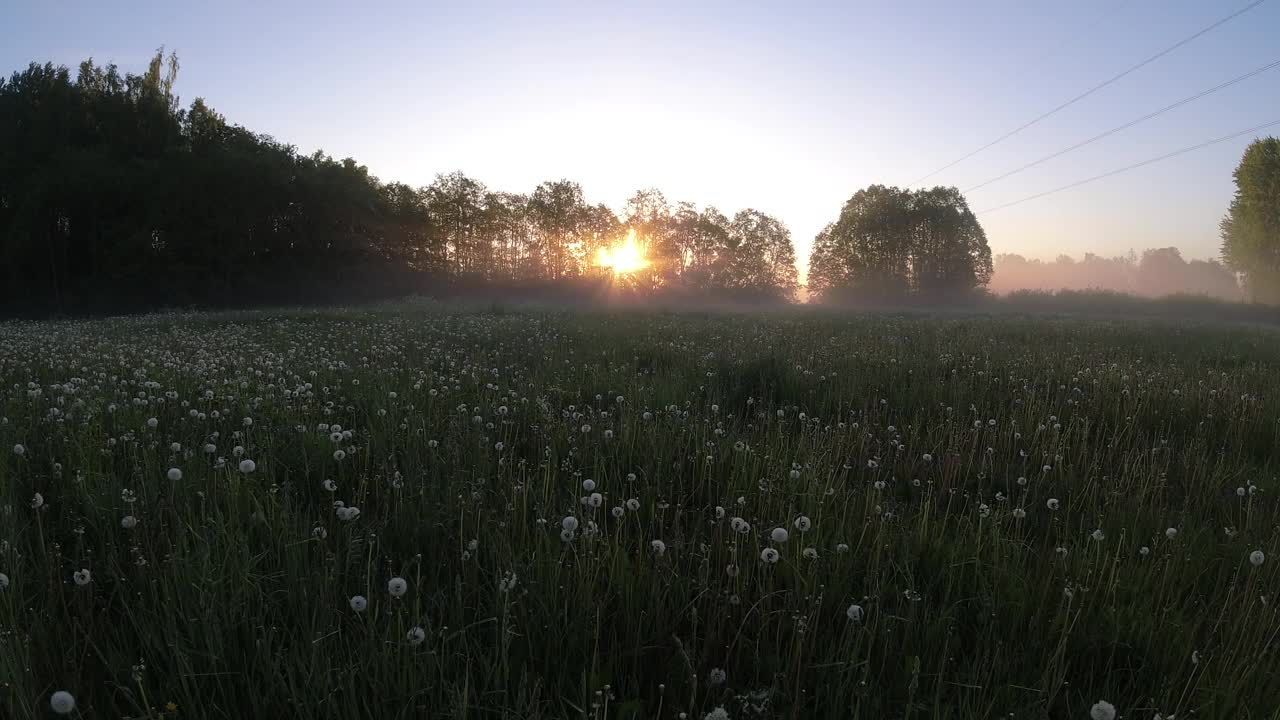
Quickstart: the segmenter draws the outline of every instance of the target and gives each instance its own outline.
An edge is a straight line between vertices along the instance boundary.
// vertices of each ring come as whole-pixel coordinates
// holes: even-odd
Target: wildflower
[[[658,556],[662,556],[666,550],[666,544],[661,540],[656,539],[650,542],[652,551]]]
[[[864,611],[861,605],[856,604],[852,604],[847,608],[846,613],[847,617],[852,621],[860,623],[864,616]]]
[[[0,591],[6,590],[10,584],[10,580],[6,573],[0,573]]]
[[[515,573],[508,571],[502,579],[500,579],[498,587],[500,592],[509,592],[514,589],[517,583],[518,579]]]
[[[1091,720],[1115,720],[1116,716],[1116,708],[1111,703],[1101,700],[1094,704],[1090,710],[1090,716]]]
[[[339,462],[346,458],[346,453],[343,449],[339,449],[334,451],[333,456],[334,460]]]
[[[760,553],[761,560],[769,564],[774,564],[780,559],[780,555],[776,549],[770,548],[766,548]]]
[[[1265,560],[1265,555],[1261,548],[1252,552],[1249,556],[1249,560],[1253,566],[1261,566]]]
[[[323,481],[322,486],[326,491],[331,492],[336,492],[337,488],[336,482],[331,479],[327,479]]]
[[[40,509],[44,504],[44,499],[41,493],[35,492],[30,502],[30,507],[34,509]]]
[[[92,579],[91,571],[87,569],[81,569],[73,573],[73,580],[77,586],[83,587],[88,585]]]
[[[793,522],[796,529],[802,532],[808,531],[813,526],[809,517],[801,515]]]
[[[1178,533],[1177,529],[1173,527],[1169,527],[1165,532],[1166,537],[1170,540],[1175,539]]]
[[[725,670],[721,668],[712,668],[709,673],[708,680],[711,685],[721,685],[727,680],[727,674]]]
[[[360,595],[350,597],[349,604],[352,610],[358,613],[363,611],[367,608],[368,602],[364,596]]]
[[[426,640],[426,632],[421,626],[415,626],[407,632],[406,638],[411,646],[417,646]]]
[[[873,483],[873,487],[878,491],[882,491],[886,487],[886,483],[882,480],[878,480]]]
[[[567,516],[562,519],[561,525],[564,530],[571,532],[577,529],[579,523],[576,517],[572,516]]]
[[[592,493],[585,499],[587,500],[586,504],[593,508],[597,508],[601,506],[603,502],[603,496],[599,493]]]
[[[1051,498],[1046,501],[1046,507],[1051,511],[1057,511],[1060,506],[1059,500],[1056,498]]]
[[[393,577],[388,582],[387,588],[390,595],[395,598],[403,597],[406,594],[408,587],[407,581],[400,577]]]
[[[728,564],[725,569],[728,576],[732,578],[739,576],[739,567],[735,564]]]
[[[745,534],[750,531],[750,525],[742,517],[735,517],[731,519],[730,525],[733,530],[741,534]]]
[[[154,429],[158,426],[158,422],[157,418],[149,418],[146,422],[146,426],[150,429]]]
[[[850,548],[847,543],[839,543],[836,547],[837,552],[842,554],[848,552]]]
[[[616,506],[611,509],[611,513],[614,518],[622,518],[625,513],[624,508],[620,506]]]
[[[587,478],[582,483],[582,489],[587,492],[591,492],[595,490],[596,484],[594,480]]]
[[[15,444],[11,452],[20,457],[26,454],[26,448],[21,444]]]
[[[1020,507],[1019,508],[1015,508],[1012,512],[1013,517],[1016,519],[1021,519],[1025,518],[1026,514],[1025,510]]]
[[[636,498],[632,498],[626,501],[626,508],[628,511],[635,512],[640,509],[640,501]]]
[[[717,520],[724,519],[726,512],[724,506],[716,506],[714,511],[716,516]]]
[[[722,706],[717,706],[717,707],[705,715],[703,720],[729,720],[729,715]]]
[[[1100,529],[1095,529],[1091,535],[1092,539],[1096,541],[1101,541],[1105,539],[1105,533]]]
[[[239,471],[243,474],[250,474],[256,471],[256,463],[250,459],[244,459],[239,464]]]
[[[1150,552],[1150,548],[1147,546],[1142,546],[1139,550],[1139,554],[1144,557],[1148,556]]]
[[[68,691],[58,691],[53,693],[50,699],[50,706],[53,712],[57,714],[64,715],[70,714],[74,711],[76,704],[75,698]]]
[[[327,538],[327,529],[322,526],[316,526],[313,530],[313,536],[319,540],[323,540]]]
[[[560,536],[563,542],[569,542],[573,541],[575,536],[574,531],[566,528],[560,532]]]
[[[137,524],[137,518],[132,515],[126,515],[121,520],[121,527],[125,529],[133,529]]]
[[[168,470],[166,476],[170,481],[175,482],[180,481],[183,475],[181,469],[174,467]]]
[[[803,557],[808,560],[814,560],[818,558],[818,553],[816,549],[811,547],[803,549],[802,554]]]
[[[789,536],[787,530],[781,527],[776,527],[771,533],[771,540],[777,543],[783,543],[787,542]]]
[[[216,452],[216,445],[212,443],[206,443],[204,446],[204,452],[207,454],[212,454]]]
[[[789,474],[791,480],[798,480],[800,477],[800,471],[797,469],[792,469]]]

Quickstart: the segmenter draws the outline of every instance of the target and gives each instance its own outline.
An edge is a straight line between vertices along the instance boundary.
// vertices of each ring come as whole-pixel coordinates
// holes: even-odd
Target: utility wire
[[[1146,121],[1172,110],[1243,81],[1280,65],[1280,59],[1264,66],[1257,68],[1211,88],[1207,89],[1087,139],[1066,148],[1045,156],[978,184],[965,189],[964,193],[968,193],[1004,179],[1047,161],[1058,157]]]
[[[1182,39],[1174,44],[1100,83],[1078,95],[954,161],[910,183],[908,187],[917,185],[923,181],[960,163],[1032,126],[1083,99],[1172,52],[1261,4],[1267,0],[1254,0],[1250,4]]]
[[[1280,124],[1280,119],[1274,121],[1200,143],[1196,145],[1184,148],[1104,173],[1049,190],[1032,195],[981,211],[977,214],[987,214],[1073,188],[1148,165],[1183,154],[1245,135]]]

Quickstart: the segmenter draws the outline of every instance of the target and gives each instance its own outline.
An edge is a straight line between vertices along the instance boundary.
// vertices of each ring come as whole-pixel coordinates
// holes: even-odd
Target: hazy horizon
[[[1249,3],[1088,1],[1068,7],[991,1],[975,5],[863,3],[847,8],[659,4],[625,11],[565,2],[540,8],[391,4],[372,9],[316,4],[187,6],[175,13],[172,3],[137,3],[125,11],[81,2],[18,8],[12,26],[24,29],[0,51],[6,74],[45,59],[72,67],[86,57],[138,71],[160,44],[178,53],[182,64],[177,89],[185,104],[199,95],[233,121],[310,151],[353,157],[381,179],[425,186],[439,173],[460,170],[497,189],[527,193],[543,180],[565,178],[581,183],[589,200],[620,208],[634,190],[656,186],[672,202],[686,200],[730,212],[749,207],[773,214],[790,227],[803,279],[813,238],[854,191],[873,183],[905,186]],[[1280,117],[1279,70],[1272,70],[969,195],[994,252],[1051,260],[1059,254],[1116,256],[1149,248],[1177,246],[1188,259],[1218,256],[1218,226],[1233,191],[1231,173],[1251,135],[991,214],[983,210]],[[963,189],[1277,59],[1266,28],[1280,26],[1280,3],[1267,2],[1035,126],[926,181]]]

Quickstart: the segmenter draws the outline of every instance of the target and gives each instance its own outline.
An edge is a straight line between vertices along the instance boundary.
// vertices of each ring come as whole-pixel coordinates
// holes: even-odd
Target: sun
[[[625,274],[634,272],[648,267],[650,263],[646,256],[644,246],[638,241],[634,228],[631,228],[623,241],[609,248],[600,248],[597,253],[596,260],[596,266],[610,269],[616,274]]]

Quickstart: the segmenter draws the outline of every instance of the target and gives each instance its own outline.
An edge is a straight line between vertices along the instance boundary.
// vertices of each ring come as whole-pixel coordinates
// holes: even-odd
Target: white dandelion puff
[[[355,595],[350,598],[349,603],[352,610],[358,613],[366,610],[368,605],[367,599],[361,595]]]
[[[1090,716],[1091,720],[1115,720],[1116,716],[1116,710],[1115,706],[1108,702],[1100,700],[1092,706],[1090,710]]]
[[[778,562],[780,558],[780,555],[776,549],[772,548],[766,548],[760,552],[761,560],[769,564],[773,564]]]
[[[776,543],[783,543],[787,542],[789,537],[788,532],[785,528],[777,527],[771,531],[771,540]]]
[[[864,611],[861,605],[856,604],[852,604],[846,609],[846,614],[849,619],[854,622],[861,622],[864,616]]]
[[[1255,566],[1261,566],[1265,561],[1265,555],[1261,548],[1250,553],[1249,558],[1250,563]]]
[[[77,586],[83,587],[89,585],[92,580],[92,575],[90,570],[86,569],[81,569],[73,572],[73,580]]]
[[[426,632],[421,626],[414,626],[406,633],[406,639],[411,646],[417,646],[424,642],[426,638]]]
[[[408,587],[408,583],[404,578],[398,577],[393,577],[388,581],[387,588],[390,595],[395,598],[401,598],[407,593]]]
[[[68,692],[63,690],[52,693],[50,700],[50,706],[53,712],[60,715],[66,715],[71,713],[75,710],[76,704],[74,696]]]
[[[256,463],[250,459],[244,459],[239,464],[239,471],[243,474],[250,474],[256,471]]]

